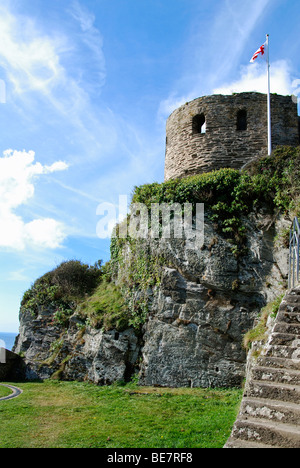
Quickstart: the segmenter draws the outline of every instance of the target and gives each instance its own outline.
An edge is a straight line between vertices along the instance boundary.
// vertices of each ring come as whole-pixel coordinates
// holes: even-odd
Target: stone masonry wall
[[[173,112],[168,119],[166,129],[166,137],[165,180],[184,177],[226,167],[239,169],[256,157],[267,155],[267,96],[259,93],[241,93],[227,96],[223,95],[215,95],[202,97],[185,104]],[[297,146],[299,142],[299,135],[297,105],[290,96],[282,96],[273,94],[271,98],[272,128],[272,144],[273,150],[279,145]],[[237,123],[239,111],[246,112],[246,129],[238,129]],[[206,133],[200,133],[199,123],[197,128],[197,121],[193,120],[197,116],[205,117]]]

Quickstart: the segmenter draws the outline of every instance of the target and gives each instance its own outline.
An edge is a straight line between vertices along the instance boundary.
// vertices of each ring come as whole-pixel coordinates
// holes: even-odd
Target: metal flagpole
[[[272,145],[271,126],[271,107],[270,88],[270,69],[269,50],[269,34],[267,34],[267,38],[266,42],[267,48],[267,61],[268,89],[268,154],[270,157],[272,150]]]

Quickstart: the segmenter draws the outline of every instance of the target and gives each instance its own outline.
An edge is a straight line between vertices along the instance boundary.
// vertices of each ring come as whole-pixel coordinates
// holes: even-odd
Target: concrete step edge
[[[239,418],[244,418],[248,417],[255,418],[282,423],[296,425],[300,424],[300,406],[296,404],[291,402],[287,402],[279,400],[275,400],[264,398],[247,397],[243,399],[241,405],[239,414]]]
[[[270,337],[269,345],[271,346],[280,344],[284,346],[293,347],[293,343],[296,342],[300,341],[300,335],[288,333],[284,333],[273,331]],[[298,345],[298,343],[295,347],[296,349]]]
[[[273,331],[274,333],[280,333],[296,335],[300,335],[300,323],[290,323],[278,321],[275,325]],[[292,329],[293,327],[296,332],[297,330],[297,333],[292,332],[291,334],[289,331],[281,331],[283,329]],[[277,331],[277,329],[281,330],[278,332]]]
[[[291,324],[295,323],[296,325],[300,323],[299,321],[300,319],[300,313],[298,313],[287,311],[279,311],[277,317],[277,323],[291,323]],[[289,319],[293,320],[290,322],[288,322],[284,319]]]
[[[277,373],[286,373],[292,376],[300,378],[300,370],[295,369],[283,368],[279,368],[268,366],[264,366],[258,365],[253,368],[253,372],[255,373],[257,371],[261,371]]]
[[[289,359],[293,359],[293,355],[295,355],[296,356],[298,361],[300,358],[300,354],[299,350],[300,348],[295,346],[290,346],[279,344],[272,344],[265,352],[265,354],[262,354],[261,357],[277,357]]]
[[[267,399],[247,396],[243,398],[241,405],[245,403],[255,404],[262,405],[267,405],[271,406],[275,408],[284,408],[288,410],[297,412],[298,410],[300,413],[300,404],[296,403],[279,400]],[[300,418],[299,420],[299,426],[300,424]]]
[[[300,372],[300,347],[299,349],[299,355],[297,359],[296,358],[292,358],[273,356],[260,356],[257,360],[257,365],[260,367],[264,367],[269,368],[280,369],[285,370],[283,369],[299,370]],[[270,364],[267,364],[269,360]]]
[[[300,385],[286,384],[287,383],[272,382],[257,380],[252,380],[252,383],[255,384],[261,384],[268,387],[281,388],[288,390],[294,390],[300,393]]]
[[[223,448],[225,449],[234,448],[264,448],[271,449],[276,448],[278,449],[282,447],[276,446],[272,446],[264,444],[257,442],[247,440],[239,439],[232,437],[230,437]]]
[[[251,397],[269,399],[275,400],[286,401],[294,403],[298,402],[300,398],[300,386],[276,382],[271,382],[256,380],[251,380],[245,393],[244,397]]]
[[[265,420],[257,418],[252,418],[250,417],[246,419],[239,418],[237,419],[237,423],[242,424],[250,424],[259,427],[266,428],[270,430],[274,430],[289,434],[298,436],[299,438],[299,449],[300,447],[300,425],[289,424],[285,423],[281,423],[270,421]]]
[[[283,448],[300,448],[300,426],[263,420],[256,418],[249,418],[245,419],[237,419],[233,431],[232,436],[241,439],[252,440],[269,445],[281,446]]]

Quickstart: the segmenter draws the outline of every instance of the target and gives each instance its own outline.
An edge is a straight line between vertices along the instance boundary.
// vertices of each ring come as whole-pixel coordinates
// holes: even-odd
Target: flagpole
[[[267,67],[268,87],[268,100],[267,98],[268,104],[268,112],[267,110],[268,118],[268,154],[270,157],[272,150],[272,146],[271,125],[271,108],[270,87],[270,70],[269,49],[269,34],[267,34],[267,38],[266,42],[267,46]]]

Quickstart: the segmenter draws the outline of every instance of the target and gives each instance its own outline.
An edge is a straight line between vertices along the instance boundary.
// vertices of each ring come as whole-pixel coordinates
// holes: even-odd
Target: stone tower
[[[229,95],[214,95],[202,97],[185,104],[173,112],[167,120],[166,137],[165,180],[184,177],[226,167],[240,169],[254,158],[267,155],[267,95],[259,93],[248,92]],[[286,145],[295,146],[299,145],[299,134],[297,104],[290,96],[273,95],[271,97],[272,129],[272,144],[273,150],[279,145]]]

